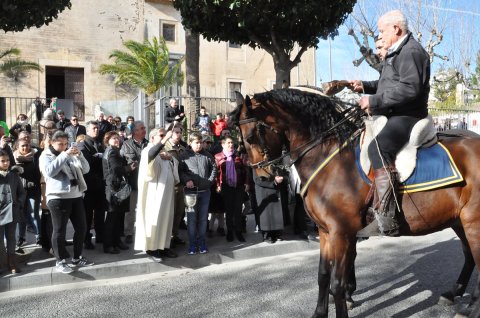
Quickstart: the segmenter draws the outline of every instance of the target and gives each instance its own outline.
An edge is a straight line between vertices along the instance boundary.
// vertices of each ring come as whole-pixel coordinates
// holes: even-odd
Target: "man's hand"
[[[5,148],[5,147],[8,143],[9,141],[10,143],[10,138],[5,135],[1,137],[0,140],[0,148],[3,148],[1,149]]]
[[[348,87],[352,90],[359,93],[363,93],[364,91],[363,85],[362,81],[358,80],[350,80],[352,81],[347,81],[349,82],[349,86]]]
[[[282,183],[284,178],[282,177],[284,176],[275,176],[275,183],[278,184]]]
[[[362,96],[358,102],[358,103],[362,110],[364,110],[369,116],[371,113],[369,102],[369,97],[367,96]]]

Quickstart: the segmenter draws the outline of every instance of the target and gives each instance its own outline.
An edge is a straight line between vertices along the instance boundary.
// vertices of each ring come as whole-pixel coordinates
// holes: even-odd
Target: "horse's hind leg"
[[[473,271],[475,267],[475,263],[467,240],[465,234],[463,227],[462,228],[460,225],[452,227],[455,232],[461,241],[462,245],[462,249],[464,256],[464,264],[461,271],[459,276],[455,284],[452,289],[442,294],[439,299],[438,304],[443,305],[452,305],[455,297],[460,296],[460,297],[464,294]]]

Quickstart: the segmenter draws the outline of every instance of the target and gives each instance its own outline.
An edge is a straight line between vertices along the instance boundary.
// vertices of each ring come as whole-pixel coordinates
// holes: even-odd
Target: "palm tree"
[[[170,59],[168,48],[163,38],[158,39],[154,37],[151,42],[147,40],[143,43],[137,42],[132,40],[124,42],[124,46],[130,51],[113,50],[109,57],[114,60],[114,64],[104,64],[100,65],[100,74],[113,74],[115,84],[120,85],[125,84],[137,88],[142,91],[147,95],[152,95],[162,87],[177,84],[182,84],[184,76],[180,69],[183,58],[174,63]],[[148,105],[151,106],[154,101]]]
[[[34,62],[22,60],[18,57],[21,52],[18,48],[12,48],[0,52],[0,74],[2,74],[13,81],[15,85],[21,82],[21,79],[26,76],[26,72],[34,70],[39,71],[43,71],[40,65]]]

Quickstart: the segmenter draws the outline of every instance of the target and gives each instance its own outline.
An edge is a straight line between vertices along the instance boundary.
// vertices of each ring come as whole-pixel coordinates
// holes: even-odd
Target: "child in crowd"
[[[26,199],[26,194],[19,176],[17,169],[22,169],[15,166],[10,170],[9,168],[10,164],[9,154],[3,150],[0,150],[0,193],[3,193],[0,197],[0,253],[1,263],[5,263],[5,254],[4,237],[6,237],[7,246],[6,253],[7,265],[10,272],[13,274],[20,272],[19,268],[17,267],[15,253],[16,241],[15,234],[17,223],[22,217],[23,206]]]
[[[186,187],[185,192],[196,193],[197,197],[195,208],[195,212],[187,212],[187,227],[190,246],[188,252],[189,256],[197,253],[197,249],[202,254],[209,252],[205,242],[205,237],[207,226],[208,210],[211,192],[210,189],[215,182],[216,178],[216,168],[215,161],[211,154],[204,150],[202,146],[202,135],[199,133],[192,133],[189,139],[189,144],[192,149],[187,149],[181,157],[179,169],[180,180]]]
[[[212,122],[214,137],[215,135],[216,140],[218,140],[221,135],[221,132],[225,129],[227,129],[227,123],[224,118],[222,113],[220,111],[218,114],[217,112],[216,119]]]

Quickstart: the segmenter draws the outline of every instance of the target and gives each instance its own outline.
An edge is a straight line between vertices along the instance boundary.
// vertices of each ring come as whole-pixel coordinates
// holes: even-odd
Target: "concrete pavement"
[[[205,254],[187,255],[187,246],[180,246],[173,249],[180,255],[176,258],[165,258],[159,263],[153,261],[144,252],[132,250],[134,244],[130,245],[130,249],[119,254],[104,254],[102,244],[97,244],[95,250],[84,250],[84,256],[95,263],[94,266],[77,269],[71,274],[58,273],[55,269],[55,258],[34,244],[24,246],[25,254],[19,256],[23,261],[20,265],[22,272],[15,275],[7,274],[3,271],[0,275],[0,292],[78,282],[83,282],[169,271],[188,268],[195,269],[214,264],[220,264],[240,260],[245,260],[309,250],[319,250],[319,244],[317,240],[310,241],[299,239],[298,235],[293,235],[288,227],[285,232],[283,241],[278,241],[274,244],[263,242],[260,232],[255,234],[253,216],[249,214],[247,224],[247,231],[245,235],[246,242],[242,243],[237,241],[227,242],[224,236],[220,236],[214,231],[213,237],[206,239],[209,253]],[[187,238],[186,230],[181,230],[180,235],[183,239]],[[67,247],[72,255],[72,246]]]

